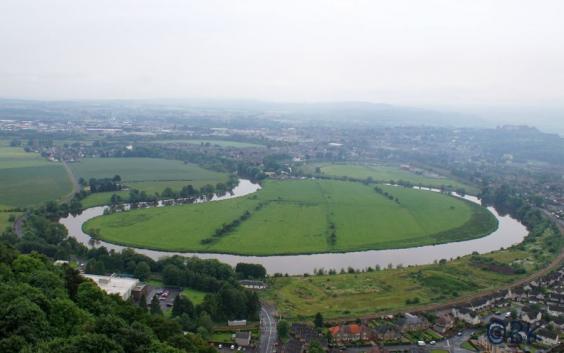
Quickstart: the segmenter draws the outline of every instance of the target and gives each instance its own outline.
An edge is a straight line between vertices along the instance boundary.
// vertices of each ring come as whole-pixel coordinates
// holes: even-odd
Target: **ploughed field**
[[[123,182],[127,187],[143,191],[151,195],[162,192],[168,187],[175,191],[179,191],[183,187],[189,184],[198,189],[207,184],[215,185],[221,182],[226,182],[229,177],[225,174],[211,171],[192,164],[176,160],[171,160],[151,158],[87,158],[70,165],[77,179],[81,177],[87,180],[91,178],[110,178],[117,174],[121,177]],[[81,201],[84,207],[108,204],[113,193],[123,197],[127,197],[128,191],[120,191],[118,192],[93,193]]]
[[[268,180],[257,193],[239,198],[215,202],[159,208],[141,209],[98,217],[86,223],[84,229],[104,240],[129,246],[174,251],[197,252],[213,252],[252,255],[298,254],[332,252],[408,247],[457,241],[484,236],[497,228],[497,222],[494,216],[484,208],[461,199],[438,193],[378,184],[379,192],[371,185],[354,182],[331,180]]]
[[[26,152],[21,148],[17,147],[10,147],[0,144],[0,210],[21,207],[38,206],[45,202],[62,198],[72,192],[72,185],[70,179],[61,163],[48,161],[36,153]]]

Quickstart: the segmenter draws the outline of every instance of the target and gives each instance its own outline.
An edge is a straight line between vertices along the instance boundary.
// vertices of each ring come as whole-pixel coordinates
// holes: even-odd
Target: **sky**
[[[564,107],[564,0],[391,0],[387,1],[270,0],[181,1],[153,0],[1,0],[0,5],[0,97],[39,99],[100,99],[189,98],[252,99],[276,101],[361,101],[419,106],[486,107],[491,106]]]

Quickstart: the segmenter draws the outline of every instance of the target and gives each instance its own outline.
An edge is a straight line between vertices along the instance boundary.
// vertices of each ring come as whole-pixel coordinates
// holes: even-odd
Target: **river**
[[[246,256],[211,253],[183,253],[159,251],[137,248],[135,250],[154,259],[172,255],[195,256],[205,259],[215,259],[233,266],[240,262],[263,264],[269,274],[280,273],[292,275],[311,273],[320,268],[338,270],[350,267],[357,269],[379,266],[384,268],[390,265],[395,266],[401,265],[405,266],[429,264],[444,258],[451,259],[470,254],[475,251],[485,253],[509,247],[521,242],[528,233],[526,227],[516,220],[508,216],[500,216],[493,207],[488,207],[498,220],[499,224],[498,229],[485,237],[466,241],[401,249],[376,250],[341,253],[333,253],[302,255],[264,256]],[[70,236],[75,237],[79,242],[91,247],[89,235],[83,232],[82,226],[86,221],[103,214],[105,206],[86,209],[79,216],[69,216],[61,219],[60,223],[66,227]],[[238,186],[233,189],[234,193],[212,198],[211,202],[244,196],[260,190],[260,185],[252,183],[248,180],[240,179]],[[102,246],[119,251],[127,247],[100,241],[94,246]],[[481,204],[477,197],[466,195],[465,199],[475,203]],[[425,189],[421,192],[435,192],[439,190]]]

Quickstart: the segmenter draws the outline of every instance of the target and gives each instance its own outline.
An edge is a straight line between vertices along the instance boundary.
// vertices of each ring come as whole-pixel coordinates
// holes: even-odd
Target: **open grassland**
[[[203,139],[173,139],[171,140],[159,140],[153,141],[153,143],[168,144],[187,144],[208,145],[224,147],[245,148],[265,148],[266,146],[260,144],[245,142],[236,141],[228,140],[215,140],[211,139],[207,140]]]
[[[469,193],[476,194],[480,191],[476,188],[449,178],[441,177],[432,177],[421,174],[417,174],[394,166],[374,165],[338,164],[319,163],[308,165],[302,167],[303,171],[311,174],[315,174],[316,168],[320,168],[321,175],[340,177],[347,177],[359,179],[364,179],[371,178],[376,181],[386,182],[393,181],[397,182],[401,180],[417,185],[421,185],[431,187],[449,186],[453,188],[463,188]]]
[[[0,147],[0,205],[6,208],[36,206],[50,200],[56,200],[72,192],[72,185],[68,176],[62,164],[48,161],[35,153],[26,153],[22,148],[8,147]]]
[[[372,186],[359,183],[331,180],[287,180],[283,181],[267,181],[259,192],[245,197],[217,202],[151,209],[141,209],[94,218],[84,225],[85,230],[97,229],[103,240],[130,246],[176,251],[212,252],[262,255],[337,252],[417,246],[469,239],[486,235],[495,229],[497,224],[494,216],[485,209],[460,199],[438,193],[390,186],[382,186],[385,192],[393,196],[393,200],[375,191]]]
[[[226,182],[229,177],[225,174],[216,172],[205,169],[193,164],[187,164],[181,161],[149,158],[89,158],[70,165],[76,177],[81,177],[87,180],[91,178],[105,178],[119,175],[126,186],[143,191],[151,195],[162,192],[165,188],[170,187],[174,192],[189,184],[197,188],[210,184],[215,185],[220,182]],[[82,201],[83,207],[88,207],[109,204],[112,192],[91,194]],[[123,191],[115,193],[123,197],[127,197],[128,192]]]
[[[294,319],[303,319],[312,317],[318,312],[322,312],[325,318],[358,317],[386,312],[408,311],[416,306],[442,302],[479,291],[490,290],[512,282],[524,276],[502,274],[485,270],[472,266],[470,261],[471,255],[443,264],[439,264],[370,272],[302,277],[281,277],[273,278],[267,291],[261,294],[263,299],[276,303],[277,309],[283,317]],[[507,250],[485,255],[506,263],[522,260],[527,257],[527,252],[515,250]]]
[[[87,158],[71,165],[74,174],[85,179],[94,178],[105,178],[120,175],[123,182],[156,181],[175,181],[179,180],[188,181],[214,180],[219,181],[226,180],[225,175],[217,172],[207,170],[193,164],[188,164],[181,161],[151,158]]]

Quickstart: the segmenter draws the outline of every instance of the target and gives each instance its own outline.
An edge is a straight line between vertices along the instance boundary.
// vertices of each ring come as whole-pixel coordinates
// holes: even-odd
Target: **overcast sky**
[[[415,105],[564,105],[564,0],[424,0],[354,1],[302,0],[256,1],[234,0],[219,1],[77,0],[0,0],[0,97],[13,98],[67,99],[126,98],[243,98],[283,101],[365,101]]]

